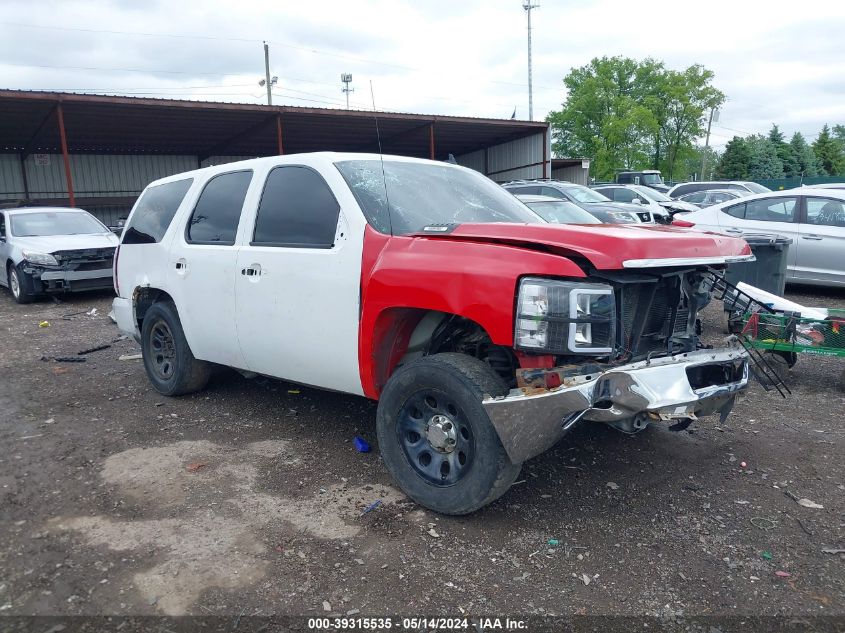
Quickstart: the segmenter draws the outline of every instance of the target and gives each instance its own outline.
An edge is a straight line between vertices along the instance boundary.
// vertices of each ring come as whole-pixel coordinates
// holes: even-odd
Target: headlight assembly
[[[24,259],[29,262],[35,264],[49,266],[58,266],[58,262],[53,255],[49,254],[23,250],[22,253]]]
[[[613,287],[603,284],[570,282],[528,277],[521,280],[515,322],[514,346],[521,350],[560,355],[575,354],[608,355],[615,350],[615,331],[616,311]]]

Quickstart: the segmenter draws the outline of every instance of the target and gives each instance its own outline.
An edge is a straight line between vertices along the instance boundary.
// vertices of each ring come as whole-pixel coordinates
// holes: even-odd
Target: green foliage
[[[697,64],[681,72],[666,69],[662,62],[650,58],[640,61],[622,57],[594,58],[588,65],[574,69],[563,79],[569,96],[561,110],[551,112],[546,119],[551,124],[554,155],[592,157],[591,171],[597,179],[612,180],[618,170],[629,168],[638,169],[653,167],[661,168],[671,179],[676,169],[694,150],[692,141],[703,134],[705,114],[725,100],[724,95],[710,85],[714,73]]]
[[[841,144],[838,139],[832,137],[829,126],[825,124],[817,139],[813,144],[813,148],[819,164],[820,170],[820,175],[830,175],[834,176],[845,175],[845,153]]]
[[[768,136],[769,142],[775,147],[777,155],[782,165],[782,170],[785,177],[794,177],[800,175],[799,162],[798,158],[790,144],[786,143],[783,134],[779,129],[777,125],[773,124]]]
[[[750,157],[748,173],[751,180],[770,179],[784,178],[784,173],[783,164],[778,156],[777,147],[768,137],[761,135],[751,135],[745,139],[750,152]]]
[[[748,145],[744,139],[740,137],[735,136],[727,144],[716,171],[717,178],[727,180],[743,180],[748,179],[750,170],[751,156],[751,151]]]
[[[817,165],[817,159],[812,147],[808,144],[800,132],[795,132],[790,141],[789,145],[797,164],[797,176],[814,177],[819,175]]]

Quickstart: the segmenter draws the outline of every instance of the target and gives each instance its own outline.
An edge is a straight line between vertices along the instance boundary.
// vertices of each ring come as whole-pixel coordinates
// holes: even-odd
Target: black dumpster
[[[781,297],[784,295],[789,247],[793,240],[787,237],[771,234],[746,234],[742,236],[749,245],[755,257],[755,261],[729,264],[725,273],[725,280],[734,285],[742,282]],[[728,320],[728,332],[737,333],[742,329],[742,312],[732,313],[726,306],[725,310]]]
[[[743,282],[778,296],[784,295],[789,247],[793,240],[785,236],[770,234],[746,234],[742,236],[749,245],[755,257],[755,261],[734,263],[729,265],[725,274],[725,279],[733,285]]]

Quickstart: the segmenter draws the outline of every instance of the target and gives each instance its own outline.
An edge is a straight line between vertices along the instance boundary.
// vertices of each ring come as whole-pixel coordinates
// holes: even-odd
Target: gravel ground
[[[107,316],[112,298],[106,294],[82,295],[20,307],[0,292],[0,457],[0,615],[266,615],[393,614],[451,616],[477,614],[657,616],[666,620],[693,616],[762,615],[790,618],[826,615],[845,623],[845,466],[843,462],[845,393],[839,381],[845,359],[803,357],[787,378],[793,393],[787,400],[754,384],[724,426],[709,417],[679,433],[657,425],[633,437],[596,425],[582,425],[550,452],[525,464],[519,482],[499,501],[467,518],[441,517],[418,507],[394,488],[375,448],[375,405],[367,400],[219,370],[205,392],[170,400],[151,389],[140,361],[118,359],[139,350],[132,340],[123,340]],[[791,287],[787,296],[805,304],[845,308],[845,292]],[[723,336],[721,307],[713,304],[705,315],[705,332],[712,338]],[[103,343],[112,347],[88,354],[86,363],[44,362],[42,356],[68,356]],[[361,455],[351,445],[356,434],[372,442],[373,452]],[[795,499],[808,499],[822,507],[803,507]]]

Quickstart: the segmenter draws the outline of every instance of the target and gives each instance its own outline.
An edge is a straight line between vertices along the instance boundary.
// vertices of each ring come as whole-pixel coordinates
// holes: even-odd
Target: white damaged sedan
[[[0,210],[0,260],[3,264],[3,272],[0,276],[0,285],[7,286],[17,303],[26,303],[43,294],[113,288],[112,267],[115,250],[119,240],[109,229],[88,212],[75,208],[32,207]]]

